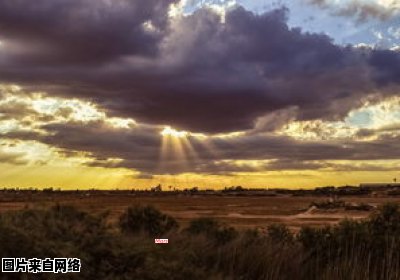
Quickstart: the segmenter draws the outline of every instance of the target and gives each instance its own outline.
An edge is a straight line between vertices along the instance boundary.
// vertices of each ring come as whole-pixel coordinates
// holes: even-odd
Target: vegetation
[[[53,257],[76,257],[82,259],[82,269],[80,274],[55,275],[51,274],[34,275],[14,274],[2,274],[2,279],[244,279],[375,279],[400,279],[400,207],[395,204],[387,204],[375,211],[368,219],[360,221],[346,220],[337,225],[317,228],[305,227],[295,235],[284,225],[269,225],[266,235],[255,230],[239,232],[212,219],[202,218],[194,220],[185,228],[179,229],[178,223],[171,217],[150,206],[132,207],[126,210],[115,225],[106,223],[107,213],[94,216],[78,210],[70,206],[57,205],[48,209],[27,209],[0,214],[0,257],[36,257],[40,258]],[[154,238],[169,238],[169,244],[154,244]]]
[[[345,210],[349,210],[364,211],[372,211],[374,208],[375,207],[369,204],[363,203],[356,204],[346,203],[345,208]]]
[[[344,210],[363,211],[370,211],[374,209],[374,206],[364,203],[346,203],[345,201],[338,199],[331,199],[325,201],[315,202],[315,201],[310,204],[310,207],[314,207],[318,209],[325,210],[329,210],[343,208]]]
[[[178,229],[178,225],[175,219],[169,216],[162,213],[158,210],[151,206],[141,207],[135,206],[137,207],[129,207],[126,211],[120,218],[119,225],[122,231],[126,233],[130,233],[134,234],[140,232],[145,232],[150,236],[155,237],[160,236],[174,229]]]
[[[230,227],[223,226],[215,220],[210,218],[197,218],[199,219],[192,220],[189,226],[186,230],[189,234],[196,235],[204,234],[205,236],[214,241],[218,244],[224,244],[229,242],[233,240],[238,234],[234,228]]]
[[[312,202],[310,206],[314,206],[318,209],[333,209],[345,207],[345,202],[341,200],[335,199],[331,199],[333,200],[329,200],[320,202]]]

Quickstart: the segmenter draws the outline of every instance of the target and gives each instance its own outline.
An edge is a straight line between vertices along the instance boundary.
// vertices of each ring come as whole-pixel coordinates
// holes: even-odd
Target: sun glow
[[[183,138],[187,136],[188,136],[189,133],[185,131],[178,131],[168,126],[161,131],[161,135],[164,136],[170,136],[178,138]]]

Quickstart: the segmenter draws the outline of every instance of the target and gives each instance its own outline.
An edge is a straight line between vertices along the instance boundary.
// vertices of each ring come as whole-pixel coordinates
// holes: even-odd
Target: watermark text
[[[76,273],[80,272],[81,267],[81,263],[80,259],[76,258],[47,258],[43,259],[33,258],[29,259],[23,258],[2,258],[2,272],[8,272],[13,273],[17,272],[34,273]]]

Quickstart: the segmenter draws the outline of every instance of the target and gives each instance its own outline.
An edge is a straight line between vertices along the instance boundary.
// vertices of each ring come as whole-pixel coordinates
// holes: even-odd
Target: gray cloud
[[[330,0],[306,0],[308,3],[319,6],[321,8],[325,9],[329,9],[333,15],[350,17],[354,17],[356,19],[360,22],[366,21],[370,19],[387,20],[394,16],[399,14],[400,8],[396,0],[393,0],[391,4],[387,6],[384,6],[377,3],[359,0],[353,0],[346,3],[342,5],[334,2]]]
[[[153,55],[157,50],[157,44],[166,28],[167,20],[166,14],[169,6],[174,1],[166,0],[162,1],[156,0],[138,0],[134,1],[126,0],[107,1],[103,0],[96,1],[86,0],[62,0],[33,2],[29,1],[2,0],[0,4],[0,19],[1,39],[5,40],[5,44],[11,44],[8,52],[12,55],[11,64],[30,65],[40,71],[37,67],[47,65],[60,66],[60,64],[74,65],[96,63],[100,63],[126,55]],[[150,21],[159,32],[148,32],[142,25]]]
[[[40,5],[27,0],[15,1],[8,0],[0,2],[0,26],[2,30],[1,39],[5,44],[0,50],[0,81],[19,83],[32,90],[44,90],[54,95],[83,98],[96,102],[106,110],[109,115],[131,117],[141,122],[156,124],[165,124],[192,131],[213,133],[252,129],[259,118],[292,108],[297,108],[295,119],[341,119],[351,109],[360,105],[364,97],[379,89],[382,95],[395,94],[386,90],[389,81],[397,85],[398,69],[381,62],[383,54],[379,51],[362,50],[337,46],[326,35],[306,33],[297,28],[289,28],[286,22],[287,10],[283,8],[257,15],[239,6],[227,11],[224,25],[216,13],[205,8],[181,19],[169,20],[167,14],[170,1],[127,1],[51,0],[41,1]],[[151,32],[142,26],[151,21],[157,31]],[[385,55],[398,60],[399,53],[390,51]],[[269,125],[263,128],[275,129]]]
[[[22,165],[28,163],[28,161],[24,158],[24,154],[23,153],[9,152],[2,150],[0,145],[0,161],[1,163],[5,163],[17,165]]]
[[[383,85],[396,85],[400,83],[400,51],[378,50],[374,50],[371,55],[369,59],[369,63],[374,67],[374,73],[373,77],[378,84]]]
[[[271,134],[246,134],[241,136],[228,138],[214,138],[200,139],[189,135],[185,141],[190,144],[191,149],[183,148],[184,153],[182,157],[177,156],[177,151],[170,147],[172,155],[162,158],[162,138],[158,128],[139,125],[135,128],[126,129],[120,128],[113,128],[100,121],[88,123],[51,124],[42,126],[48,134],[42,134],[22,132],[12,132],[3,134],[4,138],[38,141],[65,151],[64,156],[73,156],[78,152],[86,152],[91,159],[86,165],[91,166],[97,166],[109,168],[125,168],[134,169],[144,174],[174,174],[186,172],[191,172],[213,174],[231,174],[237,172],[268,171],[281,170],[315,170],[329,168],[333,170],[343,169],[345,165],[326,163],[330,161],[340,160],[361,161],[372,161],[369,165],[356,165],[348,170],[373,170],[377,165],[372,164],[374,160],[397,160],[400,156],[398,146],[400,135],[392,134],[382,134],[376,140],[368,142],[348,139],[344,140],[309,141],[305,140],[298,140],[285,136],[278,136]],[[255,166],[245,161],[261,160],[260,164]],[[120,159],[112,162],[108,159]],[[237,160],[242,160],[238,165]],[[375,170],[385,170],[382,168]]]

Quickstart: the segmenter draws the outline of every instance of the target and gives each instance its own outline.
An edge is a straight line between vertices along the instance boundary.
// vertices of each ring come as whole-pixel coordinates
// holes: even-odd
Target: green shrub
[[[400,236],[400,208],[398,204],[388,203],[381,206],[376,213],[375,213],[370,217],[369,221],[371,232],[376,235],[389,235]]]
[[[272,224],[267,227],[268,235],[273,241],[278,242],[292,242],[294,239],[293,234],[292,234],[287,226],[283,224]]]
[[[226,226],[219,228],[214,234],[215,239],[218,245],[219,244],[225,244],[231,241],[237,237],[238,236],[238,232],[232,227],[224,227]]]
[[[122,232],[127,233],[133,233],[144,232],[149,235],[153,237],[158,237],[170,231],[178,228],[178,224],[174,218],[170,216],[164,214],[155,208],[151,206],[140,207],[139,205],[134,207],[129,207],[123,214],[120,218],[119,223]]]
[[[190,224],[187,230],[189,233],[196,234],[206,233],[207,234],[215,232],[220,226],[218,222],[214,219],[206,217],[202,217],[200,218],[194,219],[190,221]]]
[[[221,245],[231,241],[237,237],[238,235],[237,231],[234,228],[221,225],[218,221],[214,220],[215,219],[204,217],[206,218],[201,218],[195,219],[191,221],[189,226],[186,230],[188,233],[196,235],[200,234],[204,234],[207,236],[212,238],[217,244]]]

